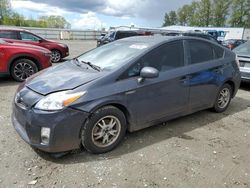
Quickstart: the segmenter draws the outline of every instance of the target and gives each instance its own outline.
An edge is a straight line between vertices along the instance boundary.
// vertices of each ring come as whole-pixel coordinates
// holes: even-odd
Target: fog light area
[[[48,145],[49,144],[50,134],[50,128],[42,127],[41,130],[41,144]]]

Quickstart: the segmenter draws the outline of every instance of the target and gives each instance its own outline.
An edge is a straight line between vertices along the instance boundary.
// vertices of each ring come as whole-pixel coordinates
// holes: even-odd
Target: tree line
[[[27,19],[22,15],[16,12],[15,12],[11,9],[11,5],[9,0],[0,0],[0,25],[20,26],[27,27],[32,27],[51,28],[69,28],[71,27],[70,23],[68,23],[64,17],[60,16],[42,16],[37,19],[32,19],[34,18]]]
[[[188,26],[200,26],[206,27],[210,26],[219,27],[223,26],[240,27],[245,27],[250,28],[250,0],[201,0],[199,1],[193,1],[191,4],[185,5],[176,11],[171,11],[165,14],[163,26],[177,25]]]

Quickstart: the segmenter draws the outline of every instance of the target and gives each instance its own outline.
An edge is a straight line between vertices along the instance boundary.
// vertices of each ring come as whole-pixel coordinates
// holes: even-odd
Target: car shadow
[[[0,87],[13,86],[21,84],[19,83],[21,82],[17,82],[14,80],[9,76],[0,76]]]
[[[247,91],[250,91],[250,82],[241,82],[240,89]]]
[[[204,126],[213,126],[213,123],[227,117],[245,110],[250,107],[250,100],[238,97],[235,97],[226,112],[218,114],[207,110],[202,111],[180,118],[170,121],[164,124],[158,125],[135,132],[131,133],[127,133],[124,141],[116,148],[112,151],[104,154],[95,155],[88,152],[84,150],[80,150],[74,151],[62,157],[59,155],[60,158],[56,158],[44,153],[40,153],[39,155],[46,160],[56,163],[61,164],[69,164],[82,163],[92,161],[97,161],[110,159],[114,158],[118,158],[122,156],[127,154],[132,153],[141,149],[155,144],[168,139],[175,137],[182,139],[189,140],[198,139],[188,135],[188,133],[196,129],[200,128]],[[220,125],[221,128],[225,125]],[[228,129],[227,126],[223,128]]]

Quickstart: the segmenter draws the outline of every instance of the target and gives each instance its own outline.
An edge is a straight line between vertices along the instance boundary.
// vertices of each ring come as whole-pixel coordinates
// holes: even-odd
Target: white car
[[[250,41],[247,42],[237,47],[233,50],[237,55],[240,65],[240,69],[242,81],[250,81]]]

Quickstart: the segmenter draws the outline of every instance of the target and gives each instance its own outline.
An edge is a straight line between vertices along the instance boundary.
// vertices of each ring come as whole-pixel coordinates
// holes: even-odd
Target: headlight
[[[43,55],[49,57],[51,56],[51,53],[49,52],[42,52]]]
[[[36,109],[50,111],[60,110],[68,106],[77,100],[87,92],[83,91],[85,92],[70,93],[70,91],[61,91],[63,92],[59,92],[53,93],[41,99],[35,106]]]
[[[65,44],[57,44],[60,46],[64,48],[65,48],[69,47]]]

